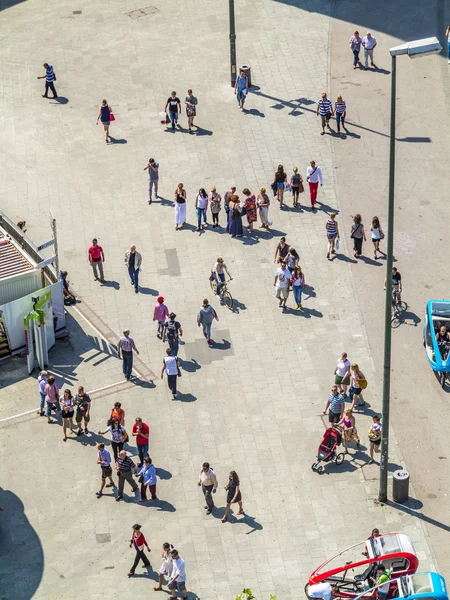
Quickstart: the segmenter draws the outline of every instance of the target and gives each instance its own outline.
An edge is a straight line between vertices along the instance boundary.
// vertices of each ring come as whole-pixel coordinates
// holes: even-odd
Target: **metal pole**
[[[230,32],[229,36],[230,42],[230,68],[231,86],[234,87],[236,79],[237,74],[236,63],[236,44],[235,21],[234,0],[229,0],[229,26]]]
[[[55,261],[56,275],[58,281],[59,279],[59,263],[58,252],[57,235],[56,218],[55,220],[52,216],[52,227],[54,240]]]
[[[384,347],[383,385],[382,408],[382,428],[379,489],[379,502],[387,502],[388,475],[389,416],[390,402],[391,343],[392,270],[393,260],[394,220],[395,161],[395,132],[396,102],[396,56],[392,54],[391,81],[391,98],[390,131],[389,178],[388,213],[386,277],[385,316]]]

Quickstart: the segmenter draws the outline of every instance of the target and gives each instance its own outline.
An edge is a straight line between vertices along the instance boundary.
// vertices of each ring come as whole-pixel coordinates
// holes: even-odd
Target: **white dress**
[[[175,199],[175,217],[176,225],[181,225],[185,223],[186,221],[186,202],[182,203],[178,203]]]

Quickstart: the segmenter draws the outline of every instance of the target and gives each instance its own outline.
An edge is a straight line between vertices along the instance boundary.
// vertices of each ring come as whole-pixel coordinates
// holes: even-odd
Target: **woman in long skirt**
[[[239,198],[236,194],[230,197],[229,207],[230,221],[229,232],[232,237],[242,237],[244,232],[243,233],[242,216],[242,208],[240,205]]]
[[[179,183],[177,188],[174,193],[175,197],[174,205],[175,207],[175,212],[176,230],[181,229],[183,225],[186,221],[186,191],[184,188],[182,183]]]

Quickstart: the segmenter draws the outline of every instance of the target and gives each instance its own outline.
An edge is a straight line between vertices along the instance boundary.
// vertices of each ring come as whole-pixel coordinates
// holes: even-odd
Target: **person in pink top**
[[[164,297],[160,296],[157,299],[157,303],[154,309],[153,321],[158,321],[157,337],[161,340],[164,328],[164,324],[169,316],[169,312],[167,307],[164,303]]]
[[[60,411],[59,396],[59,390],[56,386],[55,381],[55,377],[51,374],[48,379],[44,389],[46,397],[46,411],[45,413],[48,419],[48,423],[52,423],[51,415],[52,405],[56,406],[56,411]]]

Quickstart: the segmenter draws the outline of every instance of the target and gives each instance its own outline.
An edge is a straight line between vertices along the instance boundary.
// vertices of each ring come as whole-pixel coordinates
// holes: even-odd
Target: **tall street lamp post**
[[[382,402],[382,430],[379,491],[379,502],[387,502],[388,472],[389,417],[390,403],[391,340],[392,275],[394,231],[394,201],[395,179],[395,129],[396,101],[396,56],[406,55],[413,58],[439,53],[442,49],[437,37],[432,37],[405,43],[390,49],[392,62],[391,75],[390,138],[389,171],[388,214],[387,247],[386,274],[385,321],[384,344],[384,356]]]
[[[236,69],[236,42],[235,23],[234,0],[229,0],[229,26],[230,32],[229,36],[230,42],[230,70],[231,86],[234,87],[236,79],[237,74]]]

